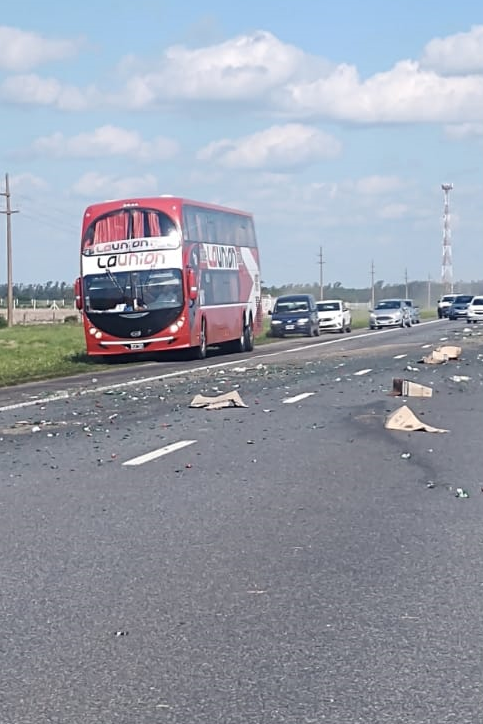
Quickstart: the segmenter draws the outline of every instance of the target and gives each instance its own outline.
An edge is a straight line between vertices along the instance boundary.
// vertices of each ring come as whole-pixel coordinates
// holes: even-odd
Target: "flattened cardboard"
[[[408,406],[404,405],[391,413],[387,416],[384,425],[386,429],[393,430],[410,432],[415,431],[421,431],[439,433],[445,433],[449,430],[434,427],[420,421]]]
[[[409,380],[398,378],[393,378],[393,389],[392,394],[393,396],[414,397],[431,397],[433,392],[432,388]]]
[[[207,397],[199,394],[194,397],[190,404],[190,408],[202,408],[210,410],[221,409],[231,407],[248,407],[242,400],[238,392],[237,391],[233,391],[213,397]]]

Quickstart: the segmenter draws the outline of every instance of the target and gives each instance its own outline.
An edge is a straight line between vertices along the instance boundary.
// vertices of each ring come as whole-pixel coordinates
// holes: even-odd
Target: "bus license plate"
[[[295,325],[286,325],[286,330],[293,330],[295,327]]]
[[[144,343],[140,342],[135,342],[137,343],[131,343],[130,348],[132,350],[139,350],[144,349]]]

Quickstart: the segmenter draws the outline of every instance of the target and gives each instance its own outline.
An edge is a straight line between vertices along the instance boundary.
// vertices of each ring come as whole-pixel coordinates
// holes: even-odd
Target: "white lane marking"
[[[407,354],[398,354],[400,355],[396,355],[392,358],[395,359],[401,359],[407,357]]]
[[[302,393],[298,395],[284,399],[282,402],[285,404],[292,404],[298,402],[311,396],[315,394],[314,392],[305,392],[307,393]]]
[[[0,407],[0,413],[28,407],[35,406],[95,393],[100,393],[110,390],[120,389],[132,386],[193,374],[193,372],[235,366],[267,358],[304,351],[310,349],[338,344],[343,341],[339,338],[331,340],[316,342],[294,348],[267,353],[262,352],[258,354],[245,358],[210,364],[153,376],[136,378],[131,380],[87,389],[80,392],[64,392],[38,399],[25,401],[11,404]],[[346,343],[368,337],[384,335],[400,331],[400,327],[366,332],[362,334],[344,336],[343,342]],[[440,322],[439,319],[421,323],[420,327]]]
[[[368,369],[363,369],[353,373],[353,376],[361,376],[367,374],[372,371],[372,368],[366,368]]]
[[[196,440],[183,440],[175,443],[169,444],[163,447],[140,456],[136,457],[124,462],[122,466],[137,466],[171,453],[183,448],[191,445],[197,442]]]

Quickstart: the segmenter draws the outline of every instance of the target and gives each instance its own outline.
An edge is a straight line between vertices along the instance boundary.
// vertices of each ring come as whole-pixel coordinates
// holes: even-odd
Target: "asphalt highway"
[[[483,391],[483,336],[478,328],[440,321],[408,329],[276,342],[245,356],[214,355],[202,364],[175,360],[123,368],[109,367],[104,374],[0,390],[0,593],[1,635],[0,722],[5,724],[347,724],[478,724],[482,721],[481,633],[483,476],[481,434]],[[449,430],[441,433],[390,431],[383,426],[388,414],[406,403],[423,423]],[[247,407],[208,410],[189,407],[196,393],[212,396],[236,390]],[[394,377],[410,379],[432,388],[430,399],[390,396]],[[438,365],[423,364],[421,358],[442,343],[462,346],[461,359]]]

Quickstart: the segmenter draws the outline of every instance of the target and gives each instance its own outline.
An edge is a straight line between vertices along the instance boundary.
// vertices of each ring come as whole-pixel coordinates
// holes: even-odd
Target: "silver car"
[[[385,327],[408,327],[412,326],[412,322],[410,310],[406,305],[405,300],[401,299],[386,299],[378,302],[370,313],[369,323],[370,329],[377,329]]]

